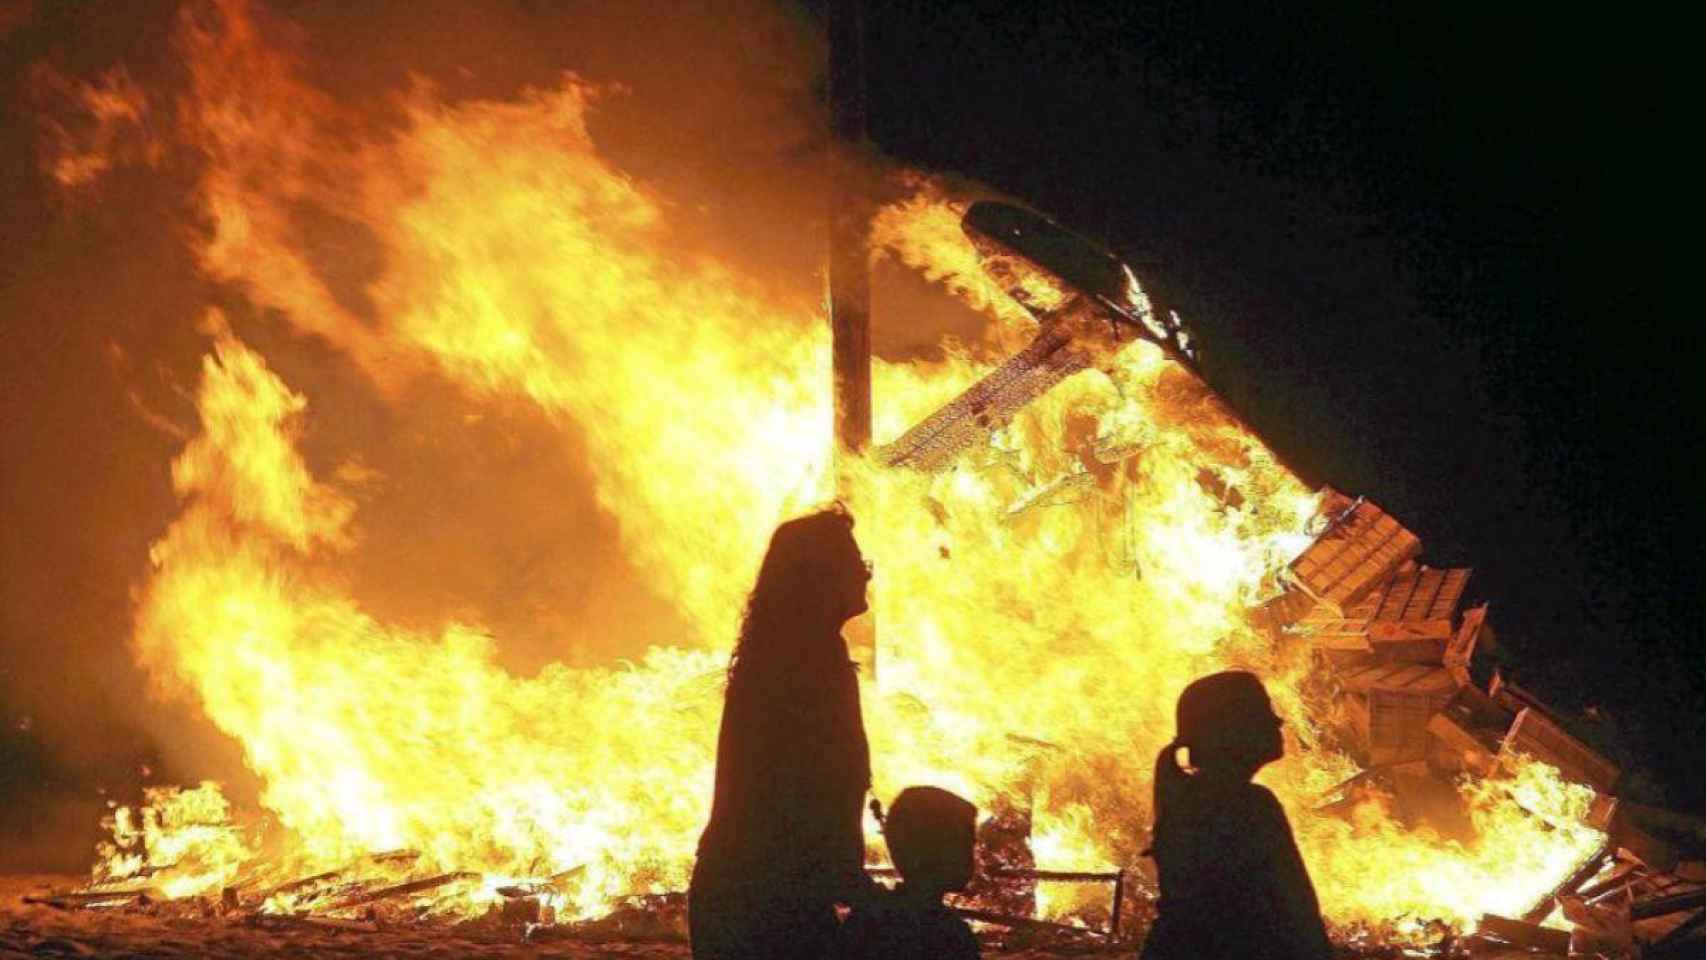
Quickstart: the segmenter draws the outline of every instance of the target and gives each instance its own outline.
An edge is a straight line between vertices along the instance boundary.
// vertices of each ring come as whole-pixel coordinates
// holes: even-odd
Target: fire
[[[200,267],[348,359],[392,405],[423,382],[446,384],[476,404],[529,403],[584,444],[599,503],[619,523],[625,560],[691,629],[622,663],[515,675],[498,665],[495,639],[479,623],[397,624],[366,610],[343,573],[363,552],[362,511],[376,495],[358,449],[319,469],[303,453],[303,439],[339,411],[294,388],[215,311],[202,321],[211,344],[196,397],[202,427],[171,466],[183,510],[156,544],[137,612],[135,654],[166,693],[190,698],[242,748],[275,829],[259,842],[233,827],[190,833],[232,819],[214,787],[152,795],[144,811],[119,810],[103,871],[133,877],[144,867],[128,838],[149,831],[146,866],[173,895],[242,880],[277,883],[385,850],[416,849],[426,868],[516,879],[568,874],[565,916],[592,916],[624,893],[681,889],[708,802],[725,655],[764,540],[777,522],[831,496],[828,330],[820,307],[671,242],[671,201],[602,157],[586,123],[607,94],[573,77],[508,101],[445,101],[421,84],[378,126],[305,83],[290,56],[267,45],[245,6],[231,0],[182,28],[192,81],[179,106],[179,137],[205,161],[197,193],[209,229],[196,239]],[[941,783],[989,807],[998,796],[1033,810],[1039,867],[1134,866],[1144,845],[1151,762],[1172,731],[1171,705],[1190,678],[1237,664],[1264,674],[1293,734],[1289,758],[1264,776],[1286,804],[1331,920],[1346,924],[1438,917],[1462,925],[1483,911],[1526,907],[1600,840],[1578,822],[1583,796],[1534,764],[1470,797],[1479,839],[1461,842],[1403,826],[1373,804],[1346,823],[1310,811],[1355,765],[1322,747],[1305,693],[1306,653],[1273,649],[1246,616],[1304,544],[1317,499],[1193,377],[1141,342],[1053,390],[954,472],[933,476],[851,465],[856,534],[876,564],[877,671],[864,694],[879,796],[911,783]],[[876,245],[991,316],[990,343],[1014,343],[1030,319],[981,276],[951,198],[924,180],[912,197],[880,212]],[[877,439],[895,436],[1001,359],[958,348],[941,360],[874,364]],[[341,211],[385,253],[361,308],[335,295],[316,272],[289,213],[304,204]]]
[[[157,887],[169,897],[184,896],[217,887],[230,880],[256,852],[232,823],[231,808],[216,784],[208,781],[193,789],[153,788],[146,791],[146,803],[140,808],[118,807],[104,825],[112,838],[101,845],[97,878],[103,881],[123,882],[164,874]]]

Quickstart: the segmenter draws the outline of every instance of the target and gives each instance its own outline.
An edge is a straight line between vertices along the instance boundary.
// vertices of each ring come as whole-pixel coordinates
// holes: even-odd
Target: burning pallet
[[[1622,772],[1618,765],[1573,734],[1563,715],[1495,670],[1484,689],[1474,680],[1476,655],[1493,641],[1487,605],[1463,608],[1471,570],[1420,566],[1421,541],[1397,520],[1367,500],[1352,500],[1329,489],[1323,496],[1324,532],[1290,565],[1286,591],[1261,607],[1253,619],[1279,643],[1307,642],[1316,650],[1342,690],[1347,744],[1369,767],[1357,780],[1383,774],[1395,780],[1416,776],[1497,778],[1520,756],[1551,764],[1566,780],[1593,788],[1597,798],[1587,824],[1607,835],[1605,845],[1520,917],[1487,916],[1461,945],[1476,957],[1512,950],[1558,955],[1589,950],[1623,956],[1639,943],[1647,956],[1694,956],[1706,940],[1706,822],[1627,802],[1616,795]],[[1666,836],[1689,836],[1692,859],[1687,859]],[[1557,912],[1570,929],[1542,925]]]

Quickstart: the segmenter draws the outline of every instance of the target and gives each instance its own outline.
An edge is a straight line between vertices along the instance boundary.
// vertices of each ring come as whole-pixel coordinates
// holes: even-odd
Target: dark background
[[[1427,563],[1474,565],[1473,593],[1492,602],[1508,672],[1563,708],[1595,707],[1610,720],[1584,730],[1630,766],[1649,799],[1706,811],[1706,778],[1698,775],[1706,724],[1706,655],[1698,651],[1696,410],[1686,390],[1700,355],[1672,288],[1693,243],[1683,187],[1688,111],[1667,37],[1681,28],[1601,10],[1581,21],[1543,8],[1489,10],[1468,4],[1338,7],[1156,3],[981,4],[866,1],[870,135],[900,163],[970,176],[1031,203],[1139,262],[1199,336],[1208,379],[1304,478],[1372,498],[1423,537]],[[178,441],[138,429],[124,389],[147,378],[139,357],[172,355],[192,365],[205,345],[182,319],[208,292],[192,286],[162,296],[163,278],[194,276],[183,244],[166,230],[141,234],[88,209],[69,220],[45,194],[32,141],[30,65],[46,57],[70,77],[90,77],[121,61],[142,78],[171,73],[174,0],[115,4],[0,1],[0,232],[0,778],[0,867],[82,869],[106,795],[132,799],[140,782],[181,779],[158,755],[157,730],[210,756],[232,748],[181,710],[149,700],[124,648],[132,586],[145,574],[147,545],[176,507],[163,470]],[[539,19],[570,20],[562,6],[538,0],[377,8],[284,2],[339,69],[395,84],[409,67],[448,78],[473,57],[500,60],[542,82],[598,53],[599,36],[514,45]],[[652,57],[663,73],[693,74],[692,63],[641,48],[606,53],[616,63]],[[686,22],[669,41],[677,49],[718,24]],[[776,45],[730,20],[756,59]],[[133,347],[128,361],[106,349],[111,338]]]
[[[1690,245],[1674,131],[1684,116],[1664,24],[1601,10],[1591,20],[1539,5],[1078,3],[1066,4],[910,4],[867,2],[870,135],[902,161],[963,172],[1012,192],[1141,263],[1199,336],[1209,380],[1304,478],[1374,499],[1422,537],[1425,562],[1474,566],[1472,592],[1490,601],[1510,674],[1563,708],[1593,707],[1610,721],[1588,729],[1677,806],[1705,807],[1706,655],[1700,644],[1698,407],[1687,389],[1701,367],[1696,337],[1660,290],[1673,283],[1670,250]]]

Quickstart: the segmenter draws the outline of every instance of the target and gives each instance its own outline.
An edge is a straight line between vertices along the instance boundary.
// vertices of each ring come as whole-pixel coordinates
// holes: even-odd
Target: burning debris
[[[136,597],[134,654],[161,692],[189,703],[241,749],[270,820],[258,830],[213,787],[156,791],[118,812],[93,884],[32,897],[37,913],[246,924],[298,933],[383,937],[416,926],[454,938],[679,938],[682,890],[710,779],[716,699],[748,569],[773,521],[830,495],[827,335],[813,297],[687,243],[671,219],[696,206],[623,169],[594,142],[588,114],[622,105],[579,77],[504,99],[448,98],[421,84],[389,101],[399,112],[376,124],[316,85],[245,4],[224,0],[179,28],[187,83],[145,164],[192,184],[191,260],[225,306],[197,313],[205,355],[196,357],[193,424],[173,425],[178,513],[158,536]],[[1308,491],[1195,376],[1188,335],[1125,266],[1034,213],[954,197],[917,177],[882,213],[876,245],[981,312],[986,340],[940,359],[874,358],[875,433],[895,439],[848,480],[862,545],[876,561],[882,676],[864,679],[879,789],[939,782],[1004,813],[986,827],[986,885],[965,908],[1028,935],[1128,941],[1142,931],[1152,887],[1143,874],[1149,758],[1166,739],[1167,709],[1190,678],[1235,665],[1262,671],[1297,742],[1272,777],[1338,934],[1361,949],[1455,952],[1484,912],[1478,938],[1556,946],[1562,926],[1602,943],[1680,943],[1701,925],[1699,848],[1677,840],[1680,825],[1621,796],[1618,768],[1570,734],[1569,721],[1511,682],[1477,683],[1492,635],[1486,606],[1465,607],[1469,571],[1422,568],[1420,540],[1372,503]],[[564,623],[564,647],[605,629],[629,645],[598,665],[554,663],[527,677],[502,667],[483,609],[426,615],[436,582],[410,590],[353,573],[423,546],[369,519],[395,490],[455,501],[425,449],[514,408],[586,463],[582,501],[618,532],[599,544],[675,616],[667,647],[611,610],[600,624]],[[328,212],[375,249],[372,278],[334,284],[315,223]],[[422,444],[400,451],[350,423],[351,395]],[[66,189],[91,191],[123,155],[78,165]],[[506,521],[530,527],[559,500],[522,503]],[[327,420],[350,428],[335,436],[304,440]],[[1008,302],[974,294],[992,276]]]
[[[1291,565],[1289,590],[1264,607],[1264,622],[1277,643],[1310,643],[1342,690],[1346,744],[1367,766],[1340,790],[1346,798],[1323,809],[1354,816],[1353,796],[1373,790],[1420,822],[1440,814],[1427,803],[1442,791],[1426,786],[1465,777],[1497,786],[1522,764],[1543,763],[1594,794],[1583,824],[1604,835],[1603,844],[1517,918],[1486,913],[1460,944],[1476,956],[1498,951],[1501,945],[1539,953],[1626,955],[1638,944],[1647,956],[1681,956],[1702,946],[1697,934],[1706,922],[1706,826],[1670,815],[1671,829],[1691,836],[1692,859],[1681,869],[1679,852],[1648,829],[1651,823],[1615,796],[1621,769],[1565,729],[1565,718],[1495,670],[1486,689],[1475,684],[1476,653],[1492,636],[1485,605],[1460,609],[1471,570],[1436,570],[1417,564],[1421,541],[1373,504],[1327,491],[1322,500],[1327,529]]]
[[[1546,893],[1507,916],[1488,912],[1465,937],[1460,923],[1428,921],[1407,928],[1341,925],[1344,942],[1371,951],[1394,936],[1422,952],[1445,956],[1509,946],[1563,953],[1573,943],[1620,950],[1638,942],[1661,952],[1692,937],[1706,914],[1706,866],[1671,847],[1652,812],[1618,799],[1619,768],[1567,731],[1565,718],[1499,674],[1478,684],[1493,634],[1486,605],[1464,607],[1472,571],[1421,566],[1421,540],[1375,504],[1327,490],[1320,497],[1314,536],[1279,573],[1277,594],[1250,611],[1249,619],[1277,652],[1306,653],[1334,694],[1314,707],[1339,718],[1325,727],[1361,770],[1336,788],[1314,816],[1358,825],[1375,816],[1443,837],[1475,835],[1469,793],[1559,838],[1560,850],[1586,849],[1553,871]],[[260,926],[376,934],[403,925],[436,924],[456,933],[527,939],[678,940],[684,935],[684,901],[666,887],[621,894],[585,863],[541,874],[478,870],[412,849],[365,855],[334,868],[287,874],[298,858],[268,859],[257,840],[235,826],[222,796],[210,785],[194,791],[158,791],[139,810],[119,809],[95,883],[30,899],[30,903],[70,911],[138,911]],[[886,462],[927,472],[950,467],[959,454],[997,434],[1070,374],[1090,368],[1087,336],[1114,352],[1141,335],[1173,361],[1187,360],[1177,328],[1153,329],[1143,294],[1122,265],[1088,258],[1110,278],[1125,278],[1123,307],[1089,280],[1061,275],[1062,234],[1045,220],[1004,207],[972,206],[964,230],[997,265],[993,272],[1026,307],[1055,293],[1057,309],[1038,312],[1042,332],[1030,347],[885,448]],[[983,870],[959,908],[965,915],[1028,942],[1117,943],[1141,933],[1151,887],[1120,869],[1037,869],[1039,836],[1030,805],[1001,801],[981,832]],[[1558,805],[1530,788],[1551,789],[1550,768],[1595,798],[1572,823],[1558,819]],[[1107,906],[1040,910],[1043,890],[1104,885],[1113,895]],[[1005,223],[1037,231],[1057,246],[993,245]],[[225,364],[237,371],[256,360],[232,339],[224,341]],[[269,383],[263,366],[244,373],[248,390]]]
[[[1071,375],[1107,361],[1122,348],[1139,337],[1159,346],[1173,361],[1192,367],[1190,339],[1176,315],[1153,305],[1129,267],[1110,254],[1041,215],[1008,204],[986,201],[971,204],[962,220],[962,229],[981,256],[983,267],[1015,302],[1034,315],[1040,330],[1025,348],[877,453],[884,464],[934,472],[950,468],[958,456],[1011,422],[1017,412]]]

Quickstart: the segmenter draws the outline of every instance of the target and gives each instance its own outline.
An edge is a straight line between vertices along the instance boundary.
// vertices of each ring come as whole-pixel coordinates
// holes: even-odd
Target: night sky
[[[1685,109],[1673,105],[1681,59],[1664,51],[1664,24],[1472,4],[1253,5],[1162,3],[982,4],[866,2],[870,133],[877,148],[903,165],[964,175],[1032,204],[1137,263],[1196,332],[1208,380],[1303,478],[1373,499],[1422,537],[1427,564],[1475,566],[1472,596],[1490,601],[1507,672],[1557,705],[1612,718],[1584,731],[1635,771],[1635,787],[1656,802],[1706,811],[1706,778],[1697,776],[1706,715],[1706,653],[1701,653],[1697,410],[1685,387],[1699,363],[1697,337],[1664,295],[1691,240],[1681,201]],[[181,245],[104,234],[98,222],[68,225],[43,193],[28,121],[30,65],[45,56],[88,76],[117,60],[169,60],[170,0],[115,6],[0,1],[0,237],[0,353],[0,548],[0,843],[47,828],[88,831],[101,807],[91,788],[152,750],[121,638],[154,523],[174,508],[162,469],[173,445],[137,430],[101,349],[106,333],[68,320],[89,289],[133,290],[188,271]],[[126,335],[196,358],[200,343],[173,304],[137,297]],[[123,677],[111,683],[64,686],[20,659],[43,654]],[[574,65],[543,45],[480,53],[551,77]],[[152,471],[97,503],[70,481],[142,464]],[[449,76],[485,34],[462,31],[423,69]],[[334,45],[341,5],[288,3]],[[44,410],[105,430],[106,446],[82,448]],[[492,22],[553,15],[544,0],[492,4]],[[42,730],[73,717],[84,744],[72,755]],[[333,59],[354,74],[391,68],[357,53]],[[352,50],[382,39],[380,27],[350,21]],[[100,264],[69,267],[90,237],[105,245]],[[83,23],[115,24],[82,36]]]
[[[967,173],[1026,199],[1140,264],[1199,335],[1208,379],[1304,478],[1374,499],[1422,537],[1425,563],[1476,567],[1472,593],[1489,601],[1512,676],[1562,707],[1596,706],[1613,721],[1591,733],[1655,776],[1673,804],[1706,806],[1706,785],[1697,775],[1706,725],[1706,655],[1701,644],[1697,408],[1685,388],[1700,367],[1694,338],[1659,294],[1675,244],[1686,243],[1676,204],[1675,149],[1663,146],[1673,68],[1651,23],[1574,19],[1557,8],[1455,4],[1282,5],[1162,3],[908,4],[868,3],[871,136],[906,162]]]

